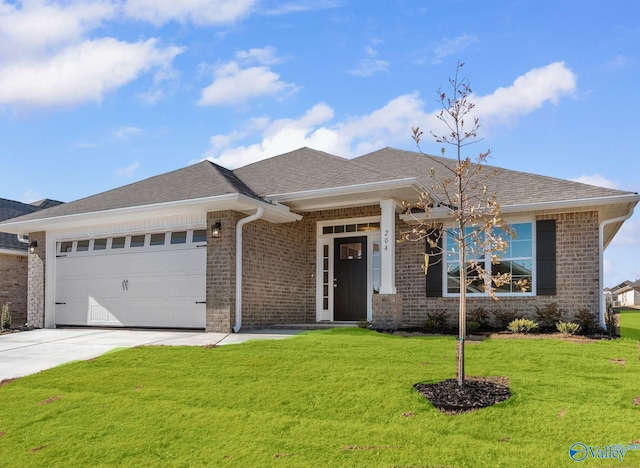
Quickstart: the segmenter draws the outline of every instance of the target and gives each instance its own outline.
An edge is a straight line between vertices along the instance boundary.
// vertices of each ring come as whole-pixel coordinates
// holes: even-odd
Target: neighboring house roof
[[[625,281],[616,286],[612,288],[614,294],[618,295],[631,290],[640,290],[640,280],[636,280],[635,282],[627,281]]]
[[[67,227],[81,223],[122,221],[128,216],[133,219],[144,211],[147,216],[168,216],[186,209],[211,211],[231,209],[248,213],[261,205],[266,211],[265,219],[282,223],[300,218],[289,210],[300,212],[323,209],[374,204],[382,199],[417,200],[423,189],[431,190],[431,169],[439,179],[457,164],[455,160],[392,148],[385,148],[354,159],[348,159],[308,148],[299,149],[230,171],[207,160],[199,163],[72,202],[31,213],[5,224],[4,229],[20,232]],[[600,221],[628,214],[640,199],[636,193],[593,186],[576,182],[483,165],[487,174],[496,169],[496,174],[487,180],[488,190],[497,192],[503,213],[513,214],[565,210],[600,209]],[[623,222],[605,227],[605,247]]]
[[[54,206],[62,202],[46,199],[29,204],[11,200],[0,198],[0,221],[3,221],[14,218],[40,210],[45,206]],[[0,232],[0,250],[6,249],[8,250],[27,251],[27,244],[20,242],[15,234]]]

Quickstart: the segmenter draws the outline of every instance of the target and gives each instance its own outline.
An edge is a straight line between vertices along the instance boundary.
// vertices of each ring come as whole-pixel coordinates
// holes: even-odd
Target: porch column
[[[380,265],[380,294],[396,294],[395,277],[395,237],[395,210],[396,204],[394,200],[390,199],[380,201],[381,211],[381,242]]]
[[[28,253],[28,273],[27,296],[27,326],[34,328],[45,328],[45,286],[46,264],[46,232],[38,232],[36,233],[29,233],[29,240],[38,242],[33,253]]]

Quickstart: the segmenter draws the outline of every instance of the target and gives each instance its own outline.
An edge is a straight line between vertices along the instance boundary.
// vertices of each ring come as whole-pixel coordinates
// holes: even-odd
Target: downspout
[[[242,324],[242,278],[243,274],[242,263],[242,227],[246,224],[252,222],[261,218],[264,211],[264,207],[258,207],[256,213],[238,221],[236,225],[236,279],[235,302],[235,324],[232,329],[235,334],[240,331]]]
[[[599,277],[600,309],[599,314],[600,324],[603,329],[606,329],[605,318],[606,305],[604,298],[604,228],[606,225],[618,222],[623,222],[631,217],[634,211],[633,207],[628,214],[623,216],[603,221],[599,226],[599,256],[600,268]]]
[[[29,242],[29,240],[22,234],[16,234],[17,239],[19,242],[28,244]]]

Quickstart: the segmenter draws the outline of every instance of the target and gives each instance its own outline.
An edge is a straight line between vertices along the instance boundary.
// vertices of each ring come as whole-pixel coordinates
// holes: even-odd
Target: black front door
[[[334,239],[334,321],[349,321],[366,320],[367,314],[367,237],[351,237]]]

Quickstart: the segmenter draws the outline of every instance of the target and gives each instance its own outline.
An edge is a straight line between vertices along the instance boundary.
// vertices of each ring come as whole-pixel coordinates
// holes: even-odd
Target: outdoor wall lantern
[[[38,244],[36,240],[34,240],[29,243],[29,252],[31,253],[35,253],[35,250]]]
[[[217,221],[213,224],[212,229],[212,237],[215,238],[219,238],[221,233],[221,222],[219,221]]]

